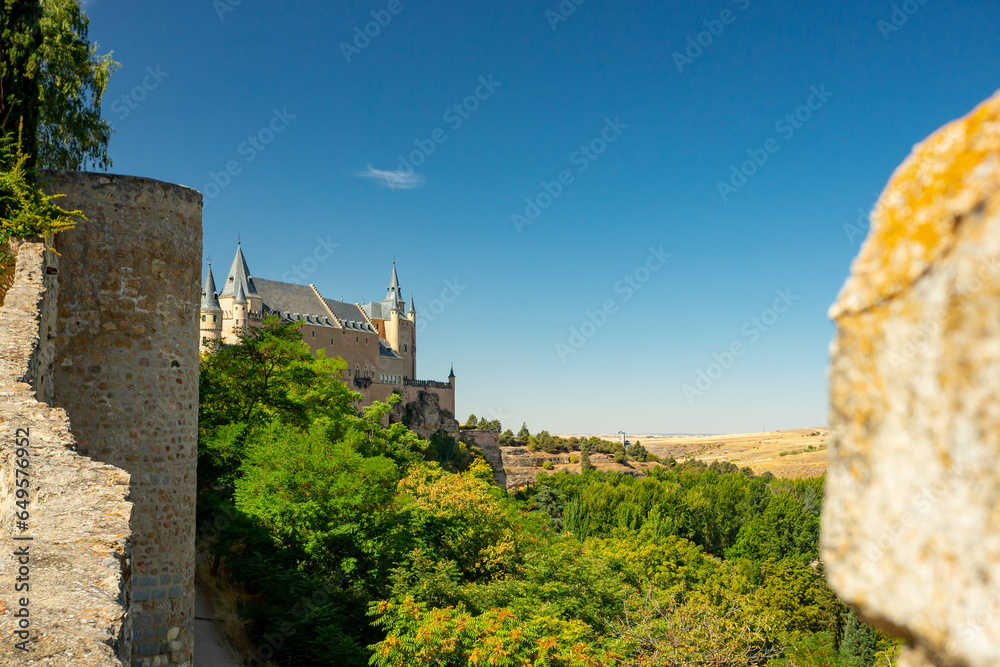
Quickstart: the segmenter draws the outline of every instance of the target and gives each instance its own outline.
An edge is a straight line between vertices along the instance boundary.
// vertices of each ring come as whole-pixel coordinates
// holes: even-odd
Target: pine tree
[[[591,445],[589,442],[585,441],[581,446],[581,472],[584,472],[595,469],[590,459]]]
[[[464,423],[465,427],[474,429],[478,427],[479,420],[477,416],[473,413],[469,415],[469,416]]]
[[[530,433],[524,421],[517,435],[517,441],[523,445],[527,443],[530,437]]]
[[[849,660],[858,667],[873,667],[875,660],[877,638],[874,629],[859,618],[853,609],[849,614],[843,640],[840,647],[841,655]]]

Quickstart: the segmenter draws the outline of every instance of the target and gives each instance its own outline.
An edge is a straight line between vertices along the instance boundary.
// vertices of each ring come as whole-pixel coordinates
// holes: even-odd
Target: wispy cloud
[[[406,173],[401,171],[381,170],[368,165],[367,170],[359,173],[358,176],[378,180],[382,185],[391,189],[412,189],[420,187],[425,183],[424,179],[414,172]]]

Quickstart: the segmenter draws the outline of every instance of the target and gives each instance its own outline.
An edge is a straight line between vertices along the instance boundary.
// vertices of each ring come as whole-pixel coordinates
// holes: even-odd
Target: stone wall
[[[58,259],[40,243],[25,243],[15,250],[17,259],[14,284],[6,291],[0,314],[0,531],[0,664],[72,665],[86,667],[119,667],[127,664],[132,634],[127,610],[130,596],[130,529],[129,474],[77,454],[67,413],[37,400],[51,385],[53,342],[50,332],[55,323]],[[15,503],[28,499],[25,526],[15,514],[26,510]],[[26,639],[27,654],[16,645]]]
[[[892,178],[872,216],[872,231],[852,269],[852,274],[831,311],[839,329],[831,353],[830,459],[822,520],[822,555],[832,587],[871,623],[908,641],[909,649],[899,664],[977,667],[1000,664],[1000,308],[1000,94],[919,145]]]
[[[81,173],[54,173],[53,190],[67,196],[59,201],[64,208],[83,210],[89,219],[57,237],[60,259],[58,321],[55,333],[54,402],[69,413],[80,453],[124,469],[131,475],[133,550],[132,612],[134,635],[131,667],[191,666],[193,643],[196,471],[199,356],[199,320],[202,244],[201,195],[190,189],[149,179]]]
[[[455,390],[453,386],[448,386],[444,383],[436,383],[432,386],[425,387],[406,384],[402,386],[388,383],[373,382],[368,388],[359,388],[353,385],[352,380],[347,380],[348,388],[364,395],[364,404],[368,405],[375,401],[385,401],[394,393],[399,393],[401,397],[400,403],[404,406],[412,402],[420,400],[421,394],[432,394],[437,397],[435,405],[440,410],[448,414],[448,418],[454,419],[455,411]],[[457,421],[454,428],[457,432],[458,426]]]

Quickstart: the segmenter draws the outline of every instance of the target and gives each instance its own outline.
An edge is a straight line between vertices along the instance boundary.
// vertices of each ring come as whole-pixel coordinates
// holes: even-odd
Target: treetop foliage
[[[210,547],[225,571],[247,592],[242,612],[254,637],[262,638],[286,627],[296,632],[271,658],[280,667],[321,665],[393,667],[507,665],[658,667],[831,664],[869,667],[872,643],[827,586],[817,556],[817,507],[822,499],[822,479],[793,481],[750,475],[733,465],[673,462],[641,479],[615,472],[541,474],[536,484],[515,497],[506,496],[479,452],[441,431],[424,441],[400,424],[386,425],[389,403],[359,409],[358,396],[341,383],[342,362],[309,353],[297,327],[268,319],[260,330],[241,332],[238,345],[218,347],[202,360],[201,513],[233,513],[231,525],[213,538]],[[872,630],[879,656],[890,656],[894,644]],[[295,609],[301,599],[318,600],[306,615]],[[584,457],[594,443],[578,439]]]

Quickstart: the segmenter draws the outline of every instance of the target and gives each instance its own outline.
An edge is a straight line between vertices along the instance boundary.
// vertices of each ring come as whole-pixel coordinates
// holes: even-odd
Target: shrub
[[[576,456],[570,456],[569,459],[569,463],[573,464],[578,462],[578,457]]]
[[[543,462],[542,467],[546,470],[552,470],[553,466],[552,462],[547,460]]]
[[[59,195],[46,195],[39,186],[35,184],[26,167],[29,156],[23,152],[21,141],[14,142],[9,136],[0,140],[0,228],[0,265],[10,264],[14,260],[2,250],[10,238],[25,238],[42,237],[75,227],[74,217],[83,218],[82,211],[67,211],[52,203]]]

